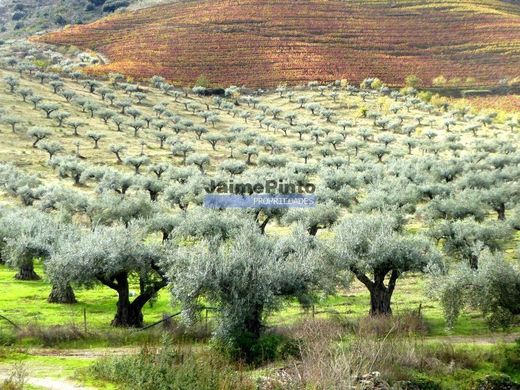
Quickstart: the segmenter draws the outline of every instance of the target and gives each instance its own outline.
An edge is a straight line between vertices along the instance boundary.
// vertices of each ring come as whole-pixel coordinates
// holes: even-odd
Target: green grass
[[[138,343],[146,339],[151,331],[138,332],[134,330],[114,329],[109,325],[115,313],[116,294],[108,288],[96,285],[93,289],[75,288],[78,303],[73,305],[50,304],[46,300],[51,287],[45,279],[38,281],[20,281],[13,279],[16,271],[5,266],[0,266],[0,289],[4,292],[0,296],[0,313],[22,327],[33,323],[46,327],[60,325],[74,325],[83,330],[83,313],[86,309],[88,331],[90,336],[82,340],[60,343],[61,347],[71,348],[78,347],[99,347],[130,342]],[[461,335],[459,336],[485,335],[490,333],[483,318],[477,312],[467,312],[462,315],[453,329],[447,330],[440,305],[426,296],[425,291],[427,281],[423,275],[409,275],[400,279],[393,300],[393,311],[397,314],[409,310],[416,310],[420,307],[429,329],[428,336]],[[350,289],[334,296],[323,297],[315,307],[316,318],[325,318],[335,316],[353,320],[366,316],[369,308],[369,292],[360,284],[354,283]],[[295,301],[285,303],[281,310],[268,317],[268,323],[273,326],[289,325],[312,315],[312,310],[304,311]],[[179,309],[172,306],[171,299],[167,289],[162,289],[153,305],[144,306],[144,321],[149,324],[161,319],[164,313],[174,313]],[[40,340],[29,338],[20,340],[21,345],[39,345]],[[0,330],[4,332],[12,331],[12,327],[3,319],[0,323]],[[40,275],[44,275],[40,265],[35,268]],[[210,311],[209,316],[214,316]]]

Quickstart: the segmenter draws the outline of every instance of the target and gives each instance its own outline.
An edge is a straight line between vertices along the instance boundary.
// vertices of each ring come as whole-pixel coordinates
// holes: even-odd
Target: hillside
[[[369,76],[376,76],[393,85],[401,84],[407,74],[418,74],[427,84],[440,74],[449,79],[475,79],[474,84],[491,85],[517,76],[520,63],[520,7],[514,3],[490,1],[434,1],[426,3],[417,1],[397,2],[391,7],[387,1],[358,2],[306,0],[299,1],[285,0],[244,0],[238,1],[219,0],[169,4],[111,16],[87,25],[75,26],[37,38],[42,42],[64,45],[73,45],[101,51],[112,63],[90,69],[94,72],[122,72],[133,77],[149,77],[158,73],[177,83],[192,83],[203,74],[213,83],[222,85],[243,84],[250,86],[274,86],[281,82],[293,84],[315,80],[325,81],[345,78],[357,82]]]
[[[51,30],[73,24],[81,24],[95,20],[105,15],[124,8],[128,6],[136,7],[140,3],[147,3],[142,0],[29,0],[2,0],[0,3],[0,38],[22,36]]]

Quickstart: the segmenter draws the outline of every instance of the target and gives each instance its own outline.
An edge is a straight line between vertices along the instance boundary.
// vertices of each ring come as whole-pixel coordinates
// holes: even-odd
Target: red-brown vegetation
[[[169,4],[111,16],[91,24],[75,26],[34,39],[49,43],[78,46],[99,51],[110,59],[110,63],[89,68],[90,72],[121,72],[140,79],[159,73],[175,83],[191,84],[201,75],[205,75],[212,83],[223,85],[274,86],[281,82],[295,84],[314,80],[325,81],[345,78],[356,83],[367,77],[378,77],[392,85],[402,84],[404,76],[415,73],[428,85],[433,78],[442,74],[449,79],[474,77],[480,85],[495,85],[500,79],[517,77],[520,67],[520,7],[512,5],[495,5],[490,1],[468,1],[399,2],[393,7],[386,1],[359,2],[355,1],[285,0],[208,0]]]

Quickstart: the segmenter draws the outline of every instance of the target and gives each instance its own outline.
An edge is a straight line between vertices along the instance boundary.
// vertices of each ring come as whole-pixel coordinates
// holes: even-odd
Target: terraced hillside
[[[213,83],[222,85],[243,84],[250,86],[274,86],[281,82],[293,84],[314,80],[326,81],[345,78],[357,82],[369,76],[376,76],[393,85],[401,84],[407,74],[416,74],[428,85],[434,77],[442,75],[456,83],[473,77],[473,84],[490,85],[518,76],[520,62],[520,7],[513,3],[490,1],[442,1],[420,2],[355,1],[283,0],[219,0],[163,5],[108,17],[87,25],[75,26],[37,38],[43,42],[64,45],[74,45],[103,52],[112,63],[91,68],[92,72],[121,72],[136,77],[149,77],[158,73],[175,82],[192,83],[203,74]]]

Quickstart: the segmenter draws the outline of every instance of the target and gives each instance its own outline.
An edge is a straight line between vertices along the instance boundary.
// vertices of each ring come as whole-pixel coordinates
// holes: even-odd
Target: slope
[[[91,24],[71,27],[35,39],[42,42],[64,45],[73,45],[100,51],[110,59],[111,63],[89,69],[93,72],[121,72],[137,78],[160,74],[177,83],[192,83],[201,75],[220,85],[239,84],[267,87],[283,82],[294,84],[314,80],[324,81],[345,78],[357,82],[368,76],[378,77],[393,85],[400,84],[407,74],[416,74],[428,83],[441,74],[448,78],[475,78],[478,85],[493,85],[505,78],[518,77],[520,66],[520,7],[512,3],[492,1],[402,1],[391,4],[385,1],[255,0],[218,0],[168,4],[107,17]]]

